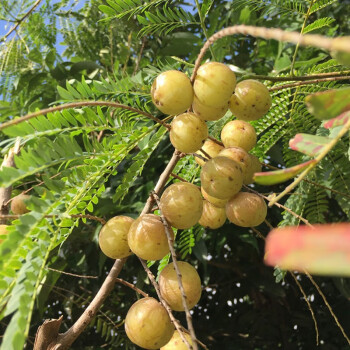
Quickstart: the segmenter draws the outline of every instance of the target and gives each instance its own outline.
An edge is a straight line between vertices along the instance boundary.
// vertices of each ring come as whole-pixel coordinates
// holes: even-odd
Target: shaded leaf
[[[280,228],[272,230],[267,236],[265,250],[265,263],[274,266],[278,265],[280,268],[288,270],[306,271],[312,274],[350,276],[350,223],[342,223],[340,224],[333,224],[317,225],[313,227],[304,226]]]
[[[344,89],[327,90],[329,91],[316,93],[308,96],[305,99],[306,104],[310,113],[314,115],[317,119],[326,120],[336,117],[342,113],[346,111],[350,110],[350,88],[342,88]]]
[[[274,171],[264,172],[255,173],[254,177],[254,181],[258,184],[265,185],[272,185],[284,182],[294,177],[301,172],[311,164],[317,161],[311,160],[304,163],[296,165],[296,166],[289,168]]]

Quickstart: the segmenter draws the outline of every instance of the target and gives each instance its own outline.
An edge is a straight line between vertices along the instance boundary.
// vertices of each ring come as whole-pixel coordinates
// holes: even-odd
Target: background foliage
[[[16,160],[17,169],[3,169],[0,173],[0,186],[14,185],[14,195],[28,189],[33,196],[29,205],[31,212],[14,221],[10,235],[0,246],[0,297],[2,349],[31,348],[36,330],[44,319],[64,316],[62,331],[69,328],[96,293],[113,263],[100,252],[98,245],[99,222],[69,216],[73,214],[91,214],[107,219],[123,213],[136,218],[173,150],[164,128],[134,112],[97,107],[85,107],[48,114],[3,130],[0,140],[2,158],[19,137],[22,149]],[[53,1],[45,0],[0,45],[0,122],[61,102],[88,100],[116,101],[147,111],[160,118],[165,118],[150,102],[150,85],[157,73],[170,69],[181,69],[189,75],[204,39],[224,27],[236,24],[246,24],[334,36],[349,35],[349,1],[316,0],[250,0],[186,2],[157,0],[150,1],[132,0]],[[290,275],[280,278],[279,272],[263,265],[263,244],[251,230],[227,224],[223,228],[213,231],[198,227],[178,232],[176,242],[178,255],[198,267],[204,287],[202,298],[193,315],[197,336],[212,349],[315,349],[314,323],[300,291]],[[296,49],[295,45],[237,35],[217,41],[205,57],[230,64],[240,78],[255,74],[278,76],[314,74],[346,70],[326,52],[312,48]],[[347,80],[340,82],[327,82],[273,91],[273,106],[266,116],[253,124],[260,138],[253,152],[272,166],[289,167],[306,160],[305,156],[289,149],[288,142],[297,133],[328,135],[329,131],[307,112],[303,99],[310,93],[348,85]],[[286,206],[313,223],[348,221],[350,216],[350,182],[349,139],[345,138],[297,188],[284,202]],[[137,349],[126,338],[122,322],[128,309],[139,296],[118,284],[91,325],[73,345],[72,349]],[[347,344],[316,290],[304,276],[299,275],[298,279],[307,293],[318,323],[322,349],[348,349]],[[344,278],[318,278],[317,281],[345,330],[350,330],[350,282]],[[0,18],[11,26],[33,6],[34,0],[1,1]],[[120,276],[150,293],[154,293],[137,259],[130,256]],[[189,155],[180,161],[174,172],[191,182],[198,183],[199,167]],[[269,209],[268,220],[274,227],[300,223],[289,213],[274,207]],[[211,135],[219,138],[221,127],[233,117],[229,112],[224,119],[210,124]],[[271,187],[252,186],[261,193],[282,192],[284,184]],[[78,278],[61,274],[49,268],[98,278]],[[270,228],[264,224],[257,229],[265,235]],[[151,269],[156,273],[159,264],[154,264]],[[266,81],[269,86],[283,84]]]

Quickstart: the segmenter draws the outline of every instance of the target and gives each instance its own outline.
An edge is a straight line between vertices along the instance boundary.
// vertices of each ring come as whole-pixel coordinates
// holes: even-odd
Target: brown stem
[[[202,160],[205,162],[206,162],[210,159],[208,159],[201,155],[197,153],[193,153],[190,155],[194,155],[193,156]]]
[[[168,124],[148,113],[132,107],[122,104],[114,102],[106,101],[82,101],[80,102],[69,103],[49,108],[41,110],[7,122],[0,124],[0,130],[10,126],[15,125],[41,115],[43,115],[57,111],[60,111],[65,109],[81,107],[88,106],[105,106],[124,109],[132,111],[144,116],[162,125],[168,129],[171,127]]]
[[[142,265],[148,276],[148,277],[155,289],[160,302],[164,307],[168,313],[170,318],[176,329],[179,333],[182,339],[189,349],[191,349],[192,348],[185,336],[184,336],[180,322],[175,318],[170,307],[166,301],[165,301],[161,295],[158,283],[157,283],[153,274],[147,266],[146,262],[143,259],[139,258],[140,261]]]
[[[235,25],[237,26],[228,27],[221,30],[210,37],[203,46],[196,60],[194,69],[191,78],[191,82],[193,82],[195,78],[201,62],[208,48],[217,40],[224,37],[237,34],[250,35],[254,37],[260,37],[268,40],[272,39],[284,42],[291,42],[299,45],[316,47],[330,51],[334,50],[344,52],[350,52],[350,39],[345,38],[340,42],[333,39],[318,35],[309,34],[301,36],[299,32],[289,32],[281,30],[282,29],[249,26],[243,25]]]
[[[145,297],[149,297],[149,295],[140,289],[135,286],[135,285],[128,282],[122,279],[118,278],[116,278],[116,282],[117,282],[126,286],[132,289],[138,293]]]
[[[7,220],[3,217],[1,216],[6,215],[7,215],[9,211],[8,204],[11,198],[12,190],[12,186],[8,186],[10,187],[4,187],[0,188],[0,224],[6,224]],[[4,159],[0,167],[1,170],[4,167],[15,167],[14,156],[19,153],[20,147],[20,142],[21,141],[17,140],[13,148],[10,149],[7,155]]]
[[[97,279],[99,277],[95,276],[81,275],[70,273],[63,271],[52,268],[47,267],[45,267],[49,270],[66,275],[79,278],[93,279]]]
[[[43,0],[37,0],[27,13],[20,19],[16,21],[16,23],[0,40],[1,41],[6,41],[6,40],[11,34],[12,33],[16,30],[21,23],[31,14],[40,3]]]
[[[188,181],[176,174],[172,173],[171,172],[171,176],[183,182],[188,182]]]
[[[263,80],[275,82],[292,81],[305,81],[309,80],[320,79],[326,77],[349,76],[350,76],[350,71],[346,70],[348,71],[336,72],[330,72],[311,75],[297,76],[289,76],[281,77],[277,76],[275,77],[271,76],[259,75],[254,75],[254,74],[242,76],[241,79],[244,80],[248,79]]]
[[[221,146],[225,146],[224,145],[222,142],[211,136],[208,136],[208,140],[209,139]]]
[[[204,154],[205,157],[210,160],[212,158],[207,152],[202,149],[204,148],[200,148],[199,151]]]
[[[189,329],[193,345],[188,348],[191,349],[198,350],[196,341],[196,337],[192,321],[192,317],[190,313],[187,301],[187,297],[182,283],[182,276],[181,272],[177,263],[176,254],[174,247],[174,243],[171,232],[171,228],[168,222],[162,213],[162,210],[159,198],[157,194],[153,192],[153,196],[159,208],[160,213],[160,217],[165,229],[172,258],[174,267],[177,275],[177,279],[180,291],[181,291],[182,303],[184,307],[188,329]]]
[[[350,76],[340,76],[336,77],[331,77],[319,79],[310,80],[308,81],[304,81],[293,83],[283,85],[275,86],[271,88],[269,88],[269,91],[275,91],[290,88],[292,88],[304,85],[313,84],[323,82],[331,81],[346,80],[350,79]]]

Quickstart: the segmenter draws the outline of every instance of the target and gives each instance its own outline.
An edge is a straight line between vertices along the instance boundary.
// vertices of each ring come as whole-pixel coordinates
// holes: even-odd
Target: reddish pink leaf
[[[296,165],[296,166],[289,168],[277,170],[276,171],[260,172],[254,174],[254,180],[257,184],[266,185],[268,186],[284,182],[292,178],[293,178],[311,164],[315,162],[315,160],[311,160],[304,163]]]
[[[325,128],[330,129],[339,126],[345,125],[348,121],[350,118],[350,112],[346,112],[344,113],[343,113],[337,117],[330,120],[325,123],[324,126]]]
[[[316,156],[322,151],[324,146],[328,144],[328,143],[332,140],[326,137],[325,137],[306,134],[300,133],[302,134],[296,134],[294,138],[289,141],[289,145],[292,149],[300,152],[312,157]]]
[[[340,224],[335,224],[315,225],[314,228],[306,226],[278,228],[271,231],[267,236],[265,250],[265,263],[269,265],[276,266],[288,270],[307,271],[312,274],[350,276],[350,223],[342,223]]]

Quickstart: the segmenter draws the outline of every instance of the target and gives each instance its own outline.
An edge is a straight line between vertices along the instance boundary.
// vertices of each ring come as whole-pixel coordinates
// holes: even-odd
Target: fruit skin
[[[218,156],[206,162],[206,164],[202,167],[201,176],[200,174],[202,186],[205,191],[209,195],[219,199],[228,199],[234,195],[239,192],[243,184],[243,174],[240,165],[236,162],[226,157]]]
[[[158,349],[168,343],[174,332],[174,327],[172,324],[168,314],[164,307],[155,299],[150,297],[146,297],[139,300],[132,305],[127,314],[125,320],[125,330],[128,337],[131,341],[142,348],[151,349]]]
[[[208,136],[208,128],[205,122],[197,117],[194,113],[184,113],[174,118],[171,124],[170,136],[170,140],[172,144],[175,148],[181,152],[188,153],[192,153],[196,151],[201,148]]]
[[[200,102],[196,96],[194,96],[192,107],[193,111],[201,120],[212,121],[218,120],[224,116],[228,110],[229,104],[228,102],[223,105],[219,107],[211,107],[204,104]]]
[[[169,253],[169,248],[165,228],[159,216],[152,214],[146,214],[141,216],[133,222],[128,233],[128,241],[131,251],[144,260],[159,260]],[[171,228],[172,237],[174,236]]]
[[[260,225],[265,220],[267,213],[267,207],[265,201],[259,196],[255,194],[246,192],[240,192],[229,200],[226,205],[226,214],[229,220],[236,225],[243,227],[252,227]]]
[[[8,225],[0,225],[0,235],[6,235],[10,232],[7,230],[8,226]],[[1,240],[0,238],[0,245],[3,241],[2,238]]]
[[[226,204],[228,200],[229,199],[219,199],[211,196],[207,194],[207,192],[201,186],[201,191],[202,195],[204,198],[205,199],[213,205],[219,208],[225,208]]]
[[[102,251],[105,255],[113,259],[121,259],[133,254],[128,244],[127,235],[132,223],[135,220],[127,216],[117,216],[110,219],[102,228],[99,234],[99,244]]]
[[[178,285],[177,275],[175,269],[174,264],[170,262],[162,271],[159,276],[159,284],[161,295],[167,302],[172,310],[177,311],[184,311],[180,289]],[[187,299],[188,308],[191,309],[197,304],[201,296],[201,280],[195,268],[187,262],[179,261],[177,262],[182,278],[182,282]]]
[[[151,96],[154,104],[163,114],[176,115],[184,112],[191,106],[193,99],[193,88],[190,79],[182,72],[175,70],[172,70],[161,73],[154,81],[151,88]]]
[[[22,215],[29,212],[30,211],[26,206],[25,200],[26,201],[31,198],[30,197],[29,195],[22,194],[15,196],[11,201],[11,210],[13,214],[18,215]]]
[[[174,227],[180,229],[186,229],[191,227],[197,223],[202,215],[203,205],[201,195],[198,187],[189,183],[180,182],[170,185],[163,193],[160,200],[160,207],[163,214],[170,224]]]
[[[216,157],[219,153],[221,151],[225,148],[224,147],[209,139],[205,141],[205,142],[201,148],[202,149],[212,158]],[[206,163],[205,161],[199,158],[195,157],[195,162],[201,166],[202,166]],[[204,157],[206,157],[199,149],[196,153],[203,156]]]
[[[183,341],[180,334],[176,329],[170,341],[164,346],[159,349],[162,350],[188,350],[188,348],[186,344]],[[193,344],[192,341],[191,336],[187,333],[183,333],[184,336],[191,346]]]
[[[254,127],[247,122],[240,120],[234,120],[227,123],[224,127],[221,132],[221,139],[224,144],[225,148],[232,147],[242,147],[245,151],[249,152],[255,145],[257,141],[257,136]]]
[[[203,212],[201,217],[199,221],[199,224],[207,228],[216,229],[224,225],[224,224],[226,220],[226,215],[225,208],[220,208],[216,207],[212,204],[206,200],[203,200]]]
[[[225,156],[237,162],[241,167],[243,175],[243,183],[246,184],[246,183],[249,179],[249,175],[248,171],[251,167],[251,158],[250,156],[243,148],[239,147],[230,147],[222,150],[218,155],[221,156]]]
[[[247,170],[247,174],[245,178],[244,183],[246,185],[253,183],[254,181],[253,179],[254,173],[263,171],[262,170],[262,166],[260,162],[259,158],[251,154],[249,154],[251,160],[250,165]]]
[[[270,108],[272,103],[270,94],[266,86],[260,82],[256,80],[249,79],[239,82],[236,87],[235,92],[231,98],[229,107],[234,116],[238,119],[249,121],[256,120],[260,118],[267,113]]]
[[[234,91],[236,84],[236,77],[233,71],[229,67],[222,63],[216,62],[210,62],[201,66],[198,70],[193,87],[195,95],[202,104],[211,107],[220,108],[228,102]]]

